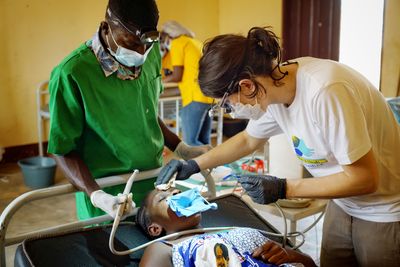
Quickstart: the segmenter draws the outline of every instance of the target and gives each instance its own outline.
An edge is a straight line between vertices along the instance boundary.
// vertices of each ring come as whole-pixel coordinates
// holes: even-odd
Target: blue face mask
[[[216,203],[210,203],[200,195],[199,189],[195,188],[169,197],[166,200],[171,210],[175,212],[178,217],[184,216],[188,217],[198,213],[206,211],[210,209],[216,210],[218,207]]]
[[[121,46],[116,42],[110,28],[110,34],[114,42],[117,46],[117,48],[116,52],[112,51],[110,48],[109,40],[108,39],[108,34],[107,37],[108,49],[110,53],[114,56],[117,61],[126,66],[131,67],[135,66],[137,67],[143,65],[147,57],[153,46],[152,44],[143,55],[135,51],[125,48]]]

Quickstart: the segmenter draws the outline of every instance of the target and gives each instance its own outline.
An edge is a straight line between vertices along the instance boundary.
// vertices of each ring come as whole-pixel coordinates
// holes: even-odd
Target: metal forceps
[[[173,186],[176,179],[177,174],[175,173],[168,182],[169,183],[164,184],[156,185],[156,189],[162,191],[166,191],[168,190]]]

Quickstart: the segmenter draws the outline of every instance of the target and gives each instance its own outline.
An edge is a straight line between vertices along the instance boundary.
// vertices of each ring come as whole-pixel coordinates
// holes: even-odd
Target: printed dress
[[[265,263],[252,257],[251,255],[254,250],[264,244],[269,239],[256,230],[249,228],[239,228],[233,230],[222,232],[204,234],[195,236],[180,243],[173,245],[172,252],[172,258],[173,266],[178,267],[183,267],[200,266],[204,267],[213,266],[219,267],[254,266],[258,266],[262,267],[267,266],[276,266],[276,265]],[[294,266],[285,264],[280,266]]]

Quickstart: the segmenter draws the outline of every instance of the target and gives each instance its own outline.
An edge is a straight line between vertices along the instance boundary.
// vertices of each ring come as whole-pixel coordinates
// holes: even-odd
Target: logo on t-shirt
[[[315,167],[320,166],[325,163],[328,162],[325,158],[316,159],[311,157],[315,154],[314,149],[308,147],[303,140],[295,136],[292,136],[292,140],[294,147],[295,152],[298,158],[303,162],[305,166],[310,167]]]

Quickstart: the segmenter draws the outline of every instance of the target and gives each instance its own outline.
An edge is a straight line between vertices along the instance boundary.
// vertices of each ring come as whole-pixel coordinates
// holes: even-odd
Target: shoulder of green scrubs
[[[161,62],[158,43],[155,43],[143,66],[140,78],[133,80],[122,80],[118,78],[116,73],[106,77],[97,59],[91,49],[84,44],[74,51],[59,64],[52,72],[49,83],[50,99],[50,112],[51,116],[48,152],[62,155],[76,150],[88,167],[93,177],[98,178],[123,173],[132,172],[134,168],[142,171],[160,167],[162,163],[163,137],[158,122],[158,99],[162,89],[160,72]],[[135,183],[133,189],[135,202],[139,205],[142,197],[139,197],[138,193],[144,195],[150,185],[153,186],[154,179],[144,181],[146,190],[138,190],[135,195],[135,188],[139,188]],[[122,192],[123,186],[105,190],[114,195]],[[84,203],[91,201],[85,196]]]

